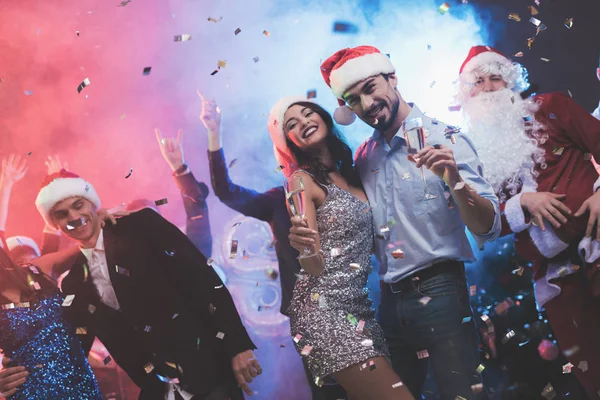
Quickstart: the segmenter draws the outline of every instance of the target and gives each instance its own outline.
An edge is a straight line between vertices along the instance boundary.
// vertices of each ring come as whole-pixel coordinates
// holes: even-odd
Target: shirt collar
[[[93,251],[97,250],[98,251],[104,251],[105,249],[104,247],[103,230],[101,230],[94,248],[81,248],[80,246],[80,250],[88,260],[89,261],[91,261]]]
[[[405,119],[417,118],[423,116],[422,111],[413,103],[407,103],[411,108],[411,110]],[[376,129],[375,129],[372,137],[376,142],[380,142],[384,140],[384,137],[382,132]],[[402,126],[394,136],[394,138],[398,138],[404,141],[404,130]]]

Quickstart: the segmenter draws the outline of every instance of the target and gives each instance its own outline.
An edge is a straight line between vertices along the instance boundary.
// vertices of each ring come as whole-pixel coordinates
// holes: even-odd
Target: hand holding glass
[[[305,196],[304,183],[301,176],[293,176],[284,181],[284,188],[287,202],[290,212],[295,216],[305,219]],[[307,247],[305,247],[303,253],[301,253],[298,259],[302,259],[312,257],[316,255],[316,253],[312,251]]]
[[[407,145],[408,153],[414,155],[425,147],[425,132],[423,126],[422,118],[412,118],[404,121],[403,124],[404,135]],[[431,194],[427,191],[427,183],[423,166],[421,166],[421,173],[424,186],[424,196],[417,201],[424,201],[437,198],[438,196]]]

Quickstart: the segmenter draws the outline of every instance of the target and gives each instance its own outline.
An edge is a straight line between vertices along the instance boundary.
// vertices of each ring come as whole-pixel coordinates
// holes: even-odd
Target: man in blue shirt
[[[396,87],[395,69],[388,58],[373,47],[361,46],[356,48],[340,50],[322,64],[321,70],[326,82],[339,100],[340,106],[334,114],[336,121],[343,124],[351,123],[355,114],[376,131],[357,151],[355,162],[372,209],[376,236],[374,250],[380,265],[382,296],[379,312],[379,321],[386,335],[392,358],[393,367],[416,398],[420,397],[430,364],[442,399],[474,398],[472,385],[479,382],[476,331],[469,302],[464,263],[474,258],[465,230],[466,224],[480,246],[498,236],[501,227],[498,201],[491,186],[483,179],[482,167],[470,141],[455,129],[425,115],[414,105],[405,102]],[[409,155],[403,129],[405,120],[423,126],[428,147]],[[294,227],[290,236],[291,242],[302,243],[303,229]],[[425,169],[426,187],[421,175],[420,166]],[[434,198],[425,200],[425,192]]]

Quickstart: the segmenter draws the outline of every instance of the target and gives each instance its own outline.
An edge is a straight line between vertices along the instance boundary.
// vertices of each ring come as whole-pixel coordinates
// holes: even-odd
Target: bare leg
[[[384,400],[415,400],[405,385],[398,386],[401,380],[393,370],[391,366],[385,358],[381,357],[376,357],[352,366],[342,371],[333,374],[337,382],[344,387],[350,399],[355,400],[369,400],[373,399]],[[368,365],[363,371],[359,370],[364,363],[368,364],[371,360],[375,362],[375,369],[371,371]]]

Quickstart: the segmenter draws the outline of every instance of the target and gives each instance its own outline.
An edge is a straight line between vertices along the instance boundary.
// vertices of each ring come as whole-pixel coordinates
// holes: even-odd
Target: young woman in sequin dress
[[[343,386],[351,400],[368,399],[414,399],[389,364],[389,356],[382,330],[376,320],[366,288],[374,235],[370,208],[358,175],[353,166],[352,151],[334,128],[331,116],[317,104],[298,96],[290,96],[280,100],[271,111],[268,128],[274,144],[275,154],[287,177],[301,177],[304,184],[305,219],[292,218],[292,224],[301,224],[313,230],[314,243],[309,250],[315,256],[300,259],[302,271],[295,285],[289,312],[291,333],[298,351],[305,358],[316,383],[321,384],[324,380],[332,377]],[[305,246],[297,246],[301,253]]]
[[[62,317],[62,307],[67,307],[70,300],[63,297],[54,283],[48,277],[35,267],[18,267],[0,247],[0,348],[4,353],[3,365],[5,369],[0,372],[0,390],[4,396],[13,400],[47,400],[51,399],[72,400],[102,400],[102,396],[74,328]]]

